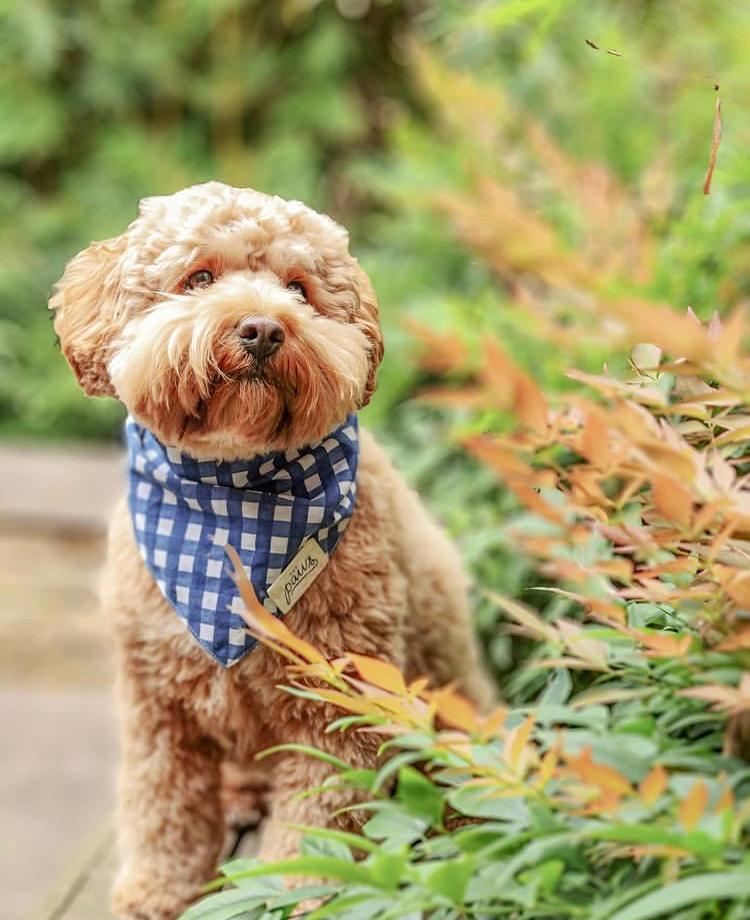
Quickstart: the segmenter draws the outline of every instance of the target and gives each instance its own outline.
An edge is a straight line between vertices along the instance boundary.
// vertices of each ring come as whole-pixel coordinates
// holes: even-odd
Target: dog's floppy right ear
[[[127,245],[126,234],[114,238],[93,243],[69,262],[49,301],[49,307],[55,312],[54,325],[64,354],[86,394],[91,396],[115,395],[107,370],[109,343],[119,328],[118,315],[122,269],[122,257]]]

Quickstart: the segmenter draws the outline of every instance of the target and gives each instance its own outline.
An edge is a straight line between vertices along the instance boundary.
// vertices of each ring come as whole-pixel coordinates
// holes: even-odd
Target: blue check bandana
[[[129,502],[136,540],[143,558],[162,593],[203,649],[225,668],[237,662],[257,644],[240,615],[242,603],[228,568],[224,546],[231,545],[238,553],[260,601],[276,616],[287,612],[317,576],[336,547],[354,510],[358,453],[357,418],[353,415],[319,443],[303,448],[233,462],[198,461],[164,444],[130,417],[126,424],[130,479]]]

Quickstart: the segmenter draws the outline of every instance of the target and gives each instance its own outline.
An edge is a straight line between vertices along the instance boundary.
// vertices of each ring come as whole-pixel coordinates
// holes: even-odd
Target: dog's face
[[[214,182],[192,187],[171,196],[144,199],[137,218],[120,237],[93,244],[70,262],[50,301],[64,354],[88,395],[117,395],[136,419],[164,442],[199,457],[231,459],[304,445],[318,440],[369,399],[383,348],[376,301],[368,279],[348,250],[347,233],[330,219],[298,203]]]

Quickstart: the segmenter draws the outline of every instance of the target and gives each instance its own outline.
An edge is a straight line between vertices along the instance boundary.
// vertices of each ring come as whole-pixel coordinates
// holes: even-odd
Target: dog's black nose
[[[237,326],[237,332],[247,351],[260,361],[272,356],[281,346],[285,338],[284,330],[278,322],[268,317],[257,316],[244,318]]]

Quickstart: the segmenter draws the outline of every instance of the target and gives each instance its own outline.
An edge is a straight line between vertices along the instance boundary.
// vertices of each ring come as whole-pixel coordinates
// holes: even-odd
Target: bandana
[[[225,668],[235,663],[256,646],[257,640],[250,635],[240,614],[242,603],[226,564],[225,545],[230,545],[237,551],[261,603],[279,617],[288,611],[320,573],[336,547],[354,510],[358,453],[357,418],[353,415],[320,442],[301,449],[272,453],[251,459],[227,462],[197,460],[163,444],[130,417],[126,424],[130,479],[129,502],[136,540],[143,558],[162,593],[203,649]]]

